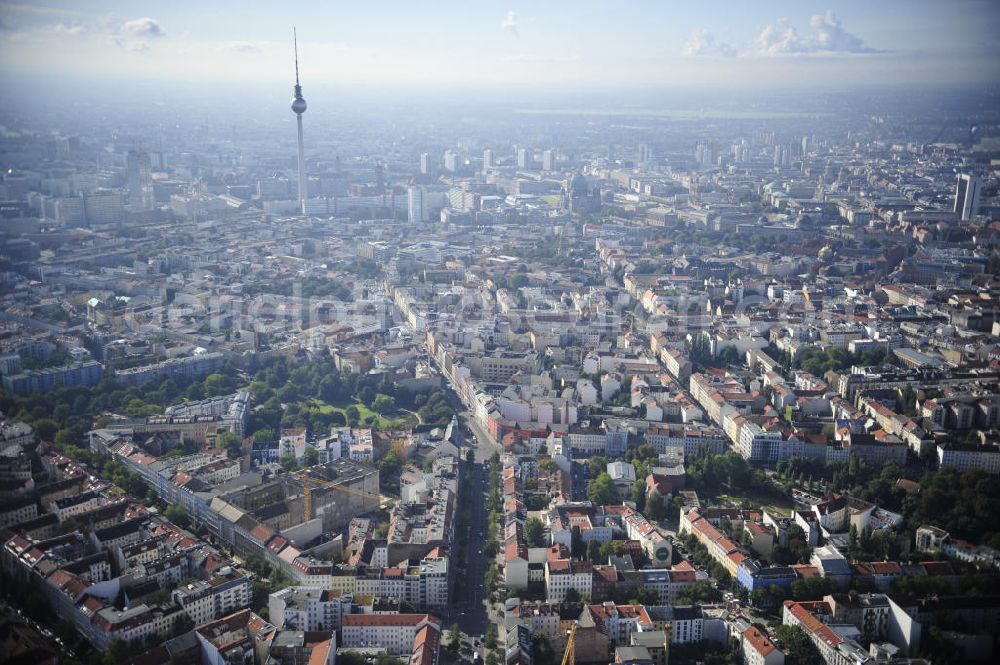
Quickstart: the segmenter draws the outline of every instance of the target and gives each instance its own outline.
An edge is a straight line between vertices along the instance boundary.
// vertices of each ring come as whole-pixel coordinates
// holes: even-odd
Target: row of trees
[[[40,439],[55,442],[61,446],[79,444],[91,428],[103,426],[110,418],[109,414],[137,417],[144,417],[161,413],[166,406],[191,399],[197,399],[233,391],[218,392],[236,385],[239,373],[236,367],[228,363],[222,369],[202,380],[178,377],[158,382],[150,382],[137,386],[124,386],[110,374],[95,386],[84,387],[80,386],[58,388],[51,391],[26,395],[14,395],[0,391],[0,409],[14,419],[30,424]]]
[[[795,580],[790,587],[775,585],[754,589],[750,594],[749,598],[754,607],[770,611],[778,609],[785,600],[791,599],[801,601],[821,599],[826,595],[839,591],[839,587],[836,581],[830,578],[820,576]]]
[[[502,505],[500,490],[501,467],[499,453],[494,453],[490,460],[488,485],[489,489],[486,502],[488,517],[488,535],[484,550],[484,555],[490,558],[490,562],[485,573],[484,582],[488,593],[492,594],[500,589],[502,585],[502,578],[496,563],[495,556],[499,550],[500,520]]]
[[[714,454],[710,452],[707,445],[702,445],[686,462],[687,484],[698,490],[712,495],[723,489],[735,494],[746,494],[752,489],[757,491],[769,485],[768,481],[759,477],[760,472],[753,470],[741,456],[731,450],[721,454]]]
[[[465,464],[462,470],[460,484],[458,490],[458,500],[456,505],[455,532],[460,535],[456,540],[453,561],[457,561],[461,567],[465,566],[468,543],[465,533],[470,529],[472,521],[472,507],[476,490],[473,484],[473,478],[472,467],[474,463],[474,451],[470,450],[466,452]],[[463,573],[456,577],[455,594],[459,598],[464,592],[466,578]],[[424,467],[425,472],[430,472],[430,463]]]
[[[840,372],[847,369],[854,365],[877,366],[882,365],[886,357],[885,349],[879,348],[864,352],[852,353],[843,348],[831,347],[824,349],[817,347],[808,347],[796,355],[792,364],[793,368],[801,369],[819,378],[829,370]]]
[[[684,535],[684,542],[690,554],[690,558],[699,564],[705,567],[711,577],[717,581],[720,587],[727,587],[731,584],[732,580],[731,576],[724,566],[711,557],[707,550],[695,537],[692,533],[689,532]]]
[[[859,532],[854,524],[851,524],[848,537],[848,543],[846,555],[850,559],[861,561],[873,561],[896,560],[902,555],[904,547],[898,536],[894,533],[883,530],[873,531],[871,527],[867,526]]]
[[[959,472],[950,467],[924,471],[919,467],[902,468],[892,463],[875,467],[852,455],[846,464],[826,464],[799,458],[780,462],[777,467],[779,476],[786,478],[819,477],[825,486],[834,491],[847,493],[903,515],[908,533],[925,523],[937,526],[960,538],[992,547],[1000,547],[1000,529],[994,517],[1000,513],[1000,480],[977,470]],[[869,542],[861,542],[863,534],[857,533],[859,552],[877,556],[895,554],[897,545],[893,539],[874,534]],[[908,478],[920,484],[919,492],[905,492],[898,484],[899,478]]]
[[[248,297],[260,294],[267,294],[308,298],[329,298],[339,300],[352,300],[352,290],[341,281],[325,277],[309,276],[295,280],[281,280],[270,282],[263,282],[248,284],[243,287],[243,294]]]

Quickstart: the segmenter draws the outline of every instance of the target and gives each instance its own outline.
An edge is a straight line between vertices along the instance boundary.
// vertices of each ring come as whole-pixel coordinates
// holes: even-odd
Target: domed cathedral
[[[564,187],[568,200],[568,207],[571,212],[579,214],[595,212],[600,209],[600,194],[599,189],[591,187],[583,174],[577,173],[570,179]]]

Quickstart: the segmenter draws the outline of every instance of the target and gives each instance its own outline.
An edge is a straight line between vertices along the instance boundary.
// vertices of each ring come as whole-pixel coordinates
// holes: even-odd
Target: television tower
[[[305,203],[307,195],[307,185],[305,169],[302,116],[307,108],[307,104],[302,94],[302,90],[299,80],[297,49],[297,33],[293,26],[293,36],[295,55],[295,62],[296,82],[294,88],[294,98],[291,104],[291,108],[296,115],[297,119],[298,161],[298,188],[299,210],[301,214],[305,214]]]

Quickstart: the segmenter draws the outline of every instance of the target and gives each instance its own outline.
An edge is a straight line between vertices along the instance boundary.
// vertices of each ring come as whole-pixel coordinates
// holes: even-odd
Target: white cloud
[[[699,29],[694,31],[684,44],[682,50],[682,54],[686,57],[719,55],[717,56],[732,56],[736,54],[736,49],[731,45],[722,41],[717,41],[712,33],[702,29]]]
[[[139,37],[155,38],[167,35],[162,27],[156,20],[149,17],[143,17],[128,21],[121,25],[122,32]]]
[[[241,41],[227,43],[223,48],[225,50],[237,53],[255,54],[264,52],[263,46],[258,43]]]
[[[513,10],[509,10],[500,25],[501,28],[508,31],[515,36],[519,35],[518,31],[519,23]]]
[[[751,43],[745,54],[773,56],[777,55],[806,52],[809,48],[807,41],[800,36],[793,26],[789,25],[787,19],[781,18],[775,23],[764,27]]]
[[[52,31],[58,35],[69,36],[78,36],[88,32],[88,28],[81,24],[70,24],[59,23],[52,27]]]
[[[116,39],[114,42],[116,46],[130,52],[139,53],[145,52],[150,50],[150,45],[145,40],[124,40]]]
[[[782,17],[762,28],[756,36],[742,47],[736,47],[726,42],[716,40],[711,33],[703,29],[695,30],[682,47],[682,54],[687,57],[708,56],[773,57],[802,55],[827,55],[888,53],[882,50],[866,46],[862,38],[846,30],[831,9],[824,13],[812,16],[809,29],[801,33],[786,18]]]
[[[877,52],[877,50],[865,46],[861,38],[846,31],[834,14],[832,10],[828,10],[824,15],[814,15],[811,20],[811,26],[817,30],[816,41],[820,50],[830,51],[860,53]]]
[[[765,26],[753,41],[744,55],[774,56],[810,54],[861,54],[884,53],[884,51],[866,46],[861,38],[847,31],[831,9],[824,14],[814,15],[810,20],[811,33],[801,34],[783,18],[778,20],[775,24]]]

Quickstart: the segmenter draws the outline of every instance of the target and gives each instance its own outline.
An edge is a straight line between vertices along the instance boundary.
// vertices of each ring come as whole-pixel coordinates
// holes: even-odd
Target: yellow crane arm
[[[561,663],[561,665],[575,665],[575,646],[574,642],[577,625],[575,621],[569,630],[566,645]]]
[[[375,498],[377,502],[381,500],[381,495],[377,493],[372,493],[361,490],[358,490],[337,482],[313,477],[306,471],[299,471],[292,474],[300,479],[303,483],[304,505],[304,519],[309,520],[314,518],[312,502],[312,490],[313,486],[331,489],[335,489],[347,493],[361,496],[365,498]]]

